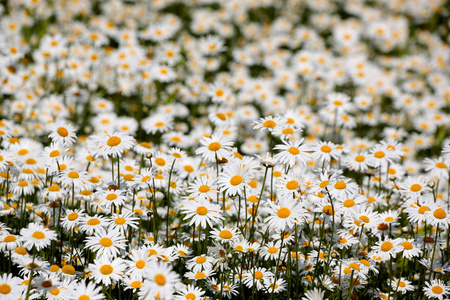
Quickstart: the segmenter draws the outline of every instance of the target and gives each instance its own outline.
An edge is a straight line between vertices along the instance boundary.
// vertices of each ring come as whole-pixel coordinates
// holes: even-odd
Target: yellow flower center
[[[289,151],[290,154],[294,155],[298,155],[300,152],[298,148],[294,147],[290,147],[288,151]]]
[[[70,172],[69,172],[67,176],[70,178],[74,179],[79,178],[79,174],[77,172],[73,171],[72,171]]]
[[[418,211],[419,213],[423,215],[426,211],[430,211],[431,209],[427,206],[421,206]]]
[[[355,161],[360,162],[361,162],[365,161],[365,157],[361,155],[359,155],[355,157]]]
[[[367,216],[363,215],[359,217],[359,219],[366,223],[369,223],[370,221],[370,220]]]
[[[104,237],[106,238],[102,238],[99,243],[100,243],[101,246],[105,247],[109,247],[113,245],[113,243],[111,239]]]
[[[290,216],[291,212],[288,208],[282,207],[284,208],[280,208],[277,212],[277,216],[280,218],[288,218]]]
[[[358,264],[356,263],[351,263],[350,262],[349,267],[355,270],[360,271],[360,268]]]
[[[207,208],[203,206],[198,206],[200,207],[197,207],[196,211],[198,215],[202,215],[202,216],[207,214],[208,213],[208,209]]]
[[[53,158],[54,157],[56,157],[60,155],[60,151],[58,150],[54,150],[50,152],[49,156]]]
[[[136,288],[141,288],[142,286],[142,282],[138,281],[134,281],[129,285],[132,287],[138,289]]]
[[[439,162],[434,165],[438,168],[446,169],[447,167],[445,163]]]
[[[393,244],[391,242],[387,241],[385,243],[384,241],[382,245],[381,246],[381,250],[385,252],[386,252],[390,251],[393,247]]]
[[[116,136],[113,136],[109,138],[107,142],[107,145],[111,147],[114,147],[120,144],[121,143],[121,139],[120,138]]]
[[[74,275],[75,273],[75,268],[71,265],[64,265],[62,268],[62,273],[70,275]]]
[[[139,269],[141,269],[145,267],[145,261],[143,260],[138,260],[136,263],[136,267]]]
[[[113,267],[110,265],[104,265],[100,267],[100,272],[104,275],[108,275],[112,273],[113,271]]]
[[[68,219],[69,221],[73,221],[77,219],[79,215],[75,212],[73,212],[68,215]]]
[[[342,190],[340,189],[345,189],[347,185],[346,184],[344,181],[337,181],[334,186],[337,189]]]
[[[62,127],[59,127],[57,130],[57,132],[60,136],[65,137],[67,137],[69,134],[67,129]]]
[[[270,254],[274,254],[278,252],[278,249],[275,247],[270,247],[269,246],[268,251]]]
[[[321,188],[325,188],[329,183],[329,181],[325,181],[327,180],[323,181],[319,184],[320,189]]]
[[[410,190],[413,192],[419,192],[422,188],[423,187],[419,184],[413,184],[412,186],[411,184]]]
[[[234,186],[236,186],[242,183],[243,179],[242,176],[238,175],[233,176],[230,180],[230,184]]]
[[[263,123],[263,127],[268,128],[273,128],[277,125],[275,121],[271,120],[268,120]]]
[[[229,230],[223,230],[219,233],[219,237],[221,237],[223,239],[228,239],[232,238],[233,235],[232,234]]]
[[[166,163],[164,159],[162,158],[156,158],[155,161],[156,164],[160,166],[164,166]]]
[[[87,222],[87,225],[94,226],[92,225],[97,225],[101,223],[100,220],[99,220],[96,218],[91,218],[93,219],[89,219]]]
[[[194,300],[196,299],[196,295],[193,293],[189,293],[184,297],[189,300]]]
[[[5,284],[7,283],[0,285],[0,294],[6,295],[10,293],[8,292],[11,292],[11,286],[8,285],[10,284]]]
[[[439,208],[437,209],[433,212],[434,217],[436,217],[438,219],[444,219],[447,215],[447,214],[443,209]]]
[[[126,220],[124,218],[120,217],[114,220],[115,224],[120,225],[122,225],[126,223]]]
[[[45,234],[43,232],[37,231],[33,233],[32,236],[33,238],[38,239],[43,239],[45,238]]]
[[[221,149],[221,144],[217,142],[213,142],[209,144],[208,149],[211,151],[219,151],[217,150]]]
[[[385,157],[385,153],[382,151],[378,151],[374,153],[374,157],[380,159],[384,157]]]
[[[201,256],[197,258],[196,261],[197,264],[202,264],[206,262],[207,260],[205,257]]]
[[[334,211],[331,205],[325,205],[323,208],[323,212],[328,215],[330,215],[330,216],[334,214]]]
[[[9,242],[13,242],[17,240],[17,238],[11,235],[9,235],[5,237],[3,241],[7,243]]]
[[[439,286],[433,286],[431,289],[434,294],[442,294],[443,292],[443,288]]]
[[[202,273],[204,272],[200,272],[195,275],[195,279],[202,279],[206,278],[206,274]]]
[[[413,247],[412,243],[406,241],[401,244],[402,246],[405,250],[409,250],[413,249]]]
[[[207,192],[210,191],[210,187],[207,185],[203,185],[201,186],[200,186],[198,190],[200,191],[198,192],[205,193]]]
[[[330,153],[332,149],[328,145],[324,145],[319,149],[323,152],[326,153]]]
[[[293,190],[297,189],[297,188],[299,185],[298,181],[294,180],[287,182],[286,187],[289,190]]]
[[[348,199],[344,201],[343,205],[348,208],[351,207],[353,207],[355,205],[355,201],[352,199]]]
[[[106,197],[107,200],[110,201],[116,200],[118,197],[116,194],[112,193],[110,195],[109,193]]]

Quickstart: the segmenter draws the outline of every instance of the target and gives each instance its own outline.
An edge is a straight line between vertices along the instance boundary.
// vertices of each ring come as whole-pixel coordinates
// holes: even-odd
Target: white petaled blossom
[[[30,250],[34,247],[39,251],[45,248],[50,245],[52,240],[56,240],[57,236],[56,232],[48,229],[41,225],[38,225],[34,223],[30,223],[27,228],[21,229],[20,233],[22,242],[24,247]]]
[[[93,251],[98,256],[117,257],[121,250],[125,250],[126,246],[126,239],[123,238],[119,230],[110,230],[101,232],[103,231],[96,232],[93,237],[87,237],[86,242],[86,247]]]
[[[95,155],[101,156],[106,159],[108,156],[121,157],[124,151],[130,149],[134,144],[134,140],[132,136],[119,132],[113,132],[111,133],[105,132],[98,135],[92,136],[92,141],[95,151]]]

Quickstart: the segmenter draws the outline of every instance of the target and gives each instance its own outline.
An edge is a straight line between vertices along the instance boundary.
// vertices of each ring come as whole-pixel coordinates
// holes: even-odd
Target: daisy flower
[[[443,300],[446,296],[450,294],[450,289],[445,283],[445,282],[439,279],[434,279],[429,282],[425,282],[426,287],[423,287],[422,289],[426,296],[432,298],[438,298],[439,300]]]
[[[234,161],[226,165],[223,169],[223,171],[220,175],[218,182],[221,191],[225,192],[229,196],[234,196],[237,194],[243,196],[244,192],[244,188],[247,186],[248,188],[249,175],[248,168],[238,160],[234,160]]]
[[[91,139],[94,146],[95,144],[96,149],[95,155],[103,156],[104,159],[111,155],[111,156],[122,157],[123,151],[132,148],[135,142],[133,137],[129,135],[125,134],[121,132],[115,132],[111,133],[105,132],[104,133],[97,135],[92,136]]]
[[[269,117],[261,118],[257,121],[254,121],[253,124],[254,125],[253,129],[263,131],[267,129],[270,132],[278,126],[283,125],[287,122],[283,118],[276,116],[278,117],[267,116]]]
[[[427,224],[431,224],[433,226],[440,226],[447,229],[450,224],[450,211],[447,210],[446,207],[437,203],[432,203],[434,204],[430,206],[430,210],[425,212],[425,219],[427,223]]]
[[[312,154],[312,158],[316,160],[321,164],[326,162],[330,162],[332,158],[337,160],[341,155],[342,151],[338,149],[337,145],[331,142],[320,142],[322,141],[318,142],[313,145],[309,146],[309,150],[313,152]]]
[[[108,222],[106,218],[102,216],[98,215],[93,215],[95,216],[87,216],[81,217],[80,222],[79,229],[81,232],[85,232],[87,235],[91,235],[96,231],[100,230],[104,230],[108,225]]]
[[[27,285],[22,284],[22,279],[18,277],[14,277],[12,276],[14,275],[5,273],[1,275],[0,280],[0,300],[4,300],[17,299],[21,298],[23,293],[27,288]]]
[[[203,176],[197,177],[193,183],[189,186],[188,191],[189,197],[193,199],[197,198],[198,200],[202,200],[206,199],[207,200],[214,199],[217,197],[217,193],[216,180],[210,176],[205,175]]]
[[[431,177],[436,177],[439,179],[448,180],[449,176],[449,167],[446,163],[443,157],[440,157],[436,159],[425,158],[424,163],[424,167],[425,171],[429,173]]]
[[[202,300],[204,299],[203,295],[206,293],[201,288],[193,286],[194,285],[187,285],[186,287],[181,289],[177,291],[177,295],[174,296],[174,300],[186,300],[195,299]]]
[[[166,263],[159,262],[157,263],[153,263],[150,269],[147,279],[138,293],[139,297],[145,299],[149,299],[153,298],[157,296],[161,299],[172,299],[172,296],[175,291],[174,286],[180,282],[180,279],[178,274],[172,271],[172,268]]]
[[[303,223],[303,220],[307,211],[303,208],[300,205],[297,201],[289,198],[283,198],[276,204],[269,202],[266,210],[269,215],[265,220],[268,226],[277,230],[283,230],[287,227],[288,228],[293,228],[294,225]]]
[[[257,267],[250,270],[245,273],[246,276],[242,279],[243,282],[247,287],[251,288],[255,285],[258,290],[261,290],[265,288],[265,286],[273,280],[274,274],[265,268],[263,267]]]
[[[381,261],[388,261],[392,256],[394,259],[397,253],[402,251],[402,247],[400,245],[402,240],[398,239],[388,239],[390,238],[383,240],[376,243],[372,248],[372,250],[376,251],[377,255],[381,256]]]
[[[58,121],[60,122],[52,123],[48,126],[48,130],[50,131],[49,137],[51,138],[54,143],[61,144],[65,146],[71,146],[76,140],[76,128],[70,124],[62,121]]]
[[[160,113],[146,118],[142,120],[141,126],[146,132],[147,133],[151,133],[153,134],[157,132],[161,132],[163,133],[168,131],[172,129],[174,125],[173,123],[173,119],[172,117],[167,115],[167,114]]]
[[[200,141],[201,147],[197,149],[195,153],[201,155],[205,160],[210,162],[214,162],[218,159],[222,159],[228,157],[232,149],[233,141],[229,138],[225,137],[221,135],[217,135],[213,134],[211,138],[207,137],[203,137]]]
[[[416,199],[420,197],[424,193],[432,191],[430,190],[432,189],[427,186],[427,182],[426,179],[422,176],[418,177],[407,177],[406,180],[401,183],[399,183],[400,191],[405,197]]]
[[[210,256],[202,255],[201,256],[197,256],[191,259],[187,262],[187,269],[191,270],[194,272],[199,272],[199,271],[212,269],[216,261],[216,259]]]
[[[78,300],[82,299],[91,300],[100,300],[104,299],[105,296],[101,293],[101,286],[97,287],[95,283],[91,282],[89,282],[86,280],[81,280],[83,281],[79,282],[71,293],[69,297],[70,300]]]
[[[367,171],[368,170],[368,166],[367,159],[366,155],[361,153],[353,153],[348,156],[344,159],[344,163],[346,164],[349,169],[362,173]]]
[[[126,241],[123,237],[119,230],[110,229],[107,231],[97,231],[93,237],[87,237],[85,246],[91,250],[96,253],[97,257],[101,256],[105,256],[109,257],[114,258],[118,256],[121,250],[126,250]]]
[[[415,239],[403,239],[400,245],[403,249],[402,255],[407,258],[410,259],[414,257],[418,257],[422,255],[422,250],[418,248],[414,240]]]
[[[206,228],[207,225],[213,228],[213,224],[220,222],[223,218],[220,213],[221,211],[220,206],[209,202],[208,200],[204,200],[198,199],[199,200],[184,201],[181,210],[185,215],[184,220],[191,219],[189,225],[201,226],[202,228]]]
[[[138,222],[139,218],[134,217],[134,212],[129,211],[127,212],[123,212],[120,214],[114,214],[112,215],[110,220],[109,221],[109,228],[113,229],[113,230],[117,229],[123,234],[127,232],[130,228],[137,229],[138,227]]]
[[[198,280],[202,280],[210,278],[214,275],[215,275],[216,271],[212,269],[206,269],[199,271],[187,272],[185,275],[186,278],[197,281]]]
[[[127,268],[126,275],[135,278],[141,279],[147,277],[151,266],[151,262],[157,259],[153,256],[149,256],[147,249],[145,247],[140,249],[131,250],[129,256],[130,260],[126,260]]]
[[[280,144],[275,146],[273,150],[281,150],[281,152],[277,154],[274,158],[280,163],[284,164],[288,164],[290,167],[294,166],[297,161],[300,161],[303,166],[307,166],[307,161],[310,160],[310,154],[306,152],[308,150],[308,146],[302,145],[304,139],[301,139],[297,141],[287,141],[283,140],[283,145]]]
[[[262,257],[266,260],[274,260],[278,259],[279,255],[281,255],[281,259],[282,261],[285,254],[286,250],[281,248],[281,241],[276,241],[278,242],[271,241],[266,245],[259,248],[259,252]],[[280,253],[281,250],[281,254]]]
[[[118,258],[113,259],[105,255],[103,255],[93,261],[95,262],[89,264],[89,269],[92,273],[92,277],[94,281],[98,284],[103,283],[101,284],[109,285],[122,279],[123,275],[122,275],[125,270],[125,266],[122,259]]]
[[[55,231],[48,229],[41,225],[34,223],[29,223],[28,228],[22,228],[20,232],[21,238],[22,243],[23,241],[23,246],[29,250],[31,250],[34,246],[39,251],[44,248],[50,245],[51,241],[57,239],[57,235]]]
[[[214,228],[210,233],[213,238],[214,236],[214,240],[224,243],[231,243],[235,240],[239,238],[240,238],[240,236],[237,228],[229,228],[221,227],[218,229]]]
[[[126,191],[117,189],[116,190],[112,189],[107,189],[106,191],[100,192],[98,196],[99,200],[97,204],[102,207],[109,209],[113,204],[117,207],[124,204],[127,199],[126,194],[125,196]]]

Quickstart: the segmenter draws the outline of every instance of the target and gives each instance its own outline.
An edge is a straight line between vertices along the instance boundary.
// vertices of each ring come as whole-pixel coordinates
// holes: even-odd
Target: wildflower
[[[107,285],[109,285],[120,280],[123,275],[122,275],[125,270],[125,266],[121,258],[117,258],[113,259],[107,256],[108,255],[104,255],[94,260],[94,263],[89,264],[89,269],[92,273],[92,278],[97,284],[101,283]]]
[[[269,215],[265,220],[269,227],[273,227],[277,230],[285,230],[285,228],[293,228],[295,224],[302,224],[305,216],[306,210],[300,206],[298,202],[294,200],[287,198],[283,198],[276,204],[272,203],[268,203],[269,207],[267,208],[267,212]]]
[[[62,122],[55,122],[57,123],[53,123],[48,126],[48,130],[50,131],[49,137],[51,138],[53,142],[57,144],[61,144],[65,146],[71,146],[76,140],[76,132],[75,134],[76,129],[74,126],[68,123]]]
[[[139,290],[138,295],[145,298],[150,297],[155,297],[157,294],[160,299],[171,299],[174,292],[174,286],[179,282],[179,278],[178,274],[172,271],[171,267],[164,263],[154,263],[149,270],[151,270],[148,276],[141,289]]]
[[[450,294],[450,289],[442,280],[438,279],[434,279],[429,282],[425,282],[426,287],[423,287],[422,289],[427,297],[433,298],[437,298],[441,300],[443,300],[446,296]]]
[[[51,241],[57,239],[57,234],[52,230],[50,230],[41,225],[34,223],[30,223],[27,228],[22,228],[20,232],[22,242],[24,247],[30,250],[34,247],[39,251],[44,248],[50,245]]]
[[[201,226],[202,228],[206,228],[207,225],[211,227],[216,223],[220,222],[223,218],[220,214],[221,209],[217,204],[213,204],[206,200],[202,200],[198,199],[200,200],[185,201],[181,209],[185,215],[184,220],[191,219],[189,225]]]
[[[230,149],[233,144],[232,140],[221,135],[212,135],[211,138],[204,137],[200,142],[202,146],[196,150],[196,154],[200,154],[207,161],[214,162],[218,159],[222,159],[228,157]]]
[[[284,145],[276,145],[274,150],[283,150],[274,157],[281,163],[287,163],[290,167],[294,166],[297,161],[301,162],[303,166],[306,166],[307,162],[310,158],[309,152],[307,154],[308,146],[301,145],[304,139],[299,140],[294,142],[288,141],[283,141]]]
[[[114,230],[113,229],[106,231],[97,231],[93,237],[86,237],[86,247],[90,249],[97,254],[97,257],[104,256],[113,258],[118,256],[121,250],[125,250],[126,246],[125,245],[126,240],[122,236],[119,230]]]
[[[129,135],[120,132],[116,132],[110,133],[106,132],[101,134],[93,136],[92,141],[93,145],[95,145],[96,149],[95,155],[103,156],[104,159],[111,155],[111,156],[122,157],[123,151],[132,148],[134,143],[134,139]]]
[[[99,285],[98,287],[92,282],[88,282],[87,280],[83,280],[77,284],[69,297],[70,300],[88,299],[91,300],[100,300],[104,298],[104,296],[101,292],[101,288]]]
[[[26,285],[21,284],[22,280],[18,277],[14,277],[12,274],[8,274],[4,273],[0,278],[0,300],[17,299],[22,297],[22,293],[27,289]]]

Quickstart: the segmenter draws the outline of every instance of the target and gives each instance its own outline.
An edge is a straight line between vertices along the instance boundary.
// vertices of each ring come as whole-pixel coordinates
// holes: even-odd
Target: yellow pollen
[[[291,128],[286,128],[282,130],[282,134],[293,134],[294,132],[295,131]],[[295,153],[290,153],[293,154]]]
[[[345,189],[347,185],[346,184],[344,181],[337,181],[334,186],[337,189],[342,190],[340,189]]]
[[[194,300],[196,299],[196,295],[193,293],[189,293],[184,297],[189,300]]]
[[[380,159],[385,157],[385,153],[382,151],[378,151],[374,153],[374,157]]]
[[[145,261],[143,260],[138,260],[136,263],[136,267],[139,269],[141,269],[145,267]]]
[[[410,190],[413,192],[419,192],[422,188],[423,187],[419,184],[413,184],[412,186],[411,184]]]
[[[351,207],[353,207],[355,205],[355,201],[352,199],[348,199],[344,201],[343,205],[348,208]]]
[[[112,194],[108,194],[106,197],[106,200],[111,201],[115,200],[119,197],[115,194],[111,193]]]
[[[217,142],[213,142],[209,144],[208,149],[211,151],[219,151],[217,150],[221,149],[221,144]]]
[[[229,230],[223,230],[219,233],[219,237],[223,239],[228,239],[232,238],[233,235],[232,234]]]
[[[391,222],[395,219],[391,216],[389,216],[385,218],[385,221],[387,222]]]
[[[443,288],[439,286],[433,286],[431,289],[434,294],[442,294],[443,292]]]
[[[109,138],[107,142],[107,145],[111,147],[114,147],[120,144],[121,143],[121,139],[120,138],[116,136],[113,136]]]
[[[69,172],[67,176],[70,178],[74,179],[79,178],[79,174],[77,172],[73,171],[72,171],[70,172]]]
[[[207,185],[204,185],[200,186],[198,190],[200,191],[198,192],[205,193],[206,193],[210,191],[210,187]]]
[[[70,275],[74,275],[75,273],[75,268],[71,265],[64,265],[62,268],[62,273]]]
[[[47,189],[51,192],[55,192],[60,191],[60,188],[58,186],[54,185],[51,186]]]
[[[124,218],[120,217],[114,220],[115,224],[120,225],[122,225],[126,223],[126,220]]]
[[[402,246],[405,250],[409,250],[413,249],[413,247],[412,243],[406,241],[401,244]]]
[[[330,215],[330,216],[334,214],[334,211],[331,205],[325,205],[323,208],[323,212],[328,215]]]
[[[349,267],[355,270],[360,271],[360,268],[358,264],[356,263],[351,263],[350,262]]]
[[[360,216],[359,219],[366,223],[369,223],[370,221],[370,220],[367,216],[363,215],[364,216]]]
[[[69,134],[67,129],[62,127],[59,127],[57,130],[57,132],[60,136],[65,137],[67,137]]]
[[[332,149],[328,145],[324,145],[319,149],[323,152],[326,153],[330,153]]]
[[[101,266],[99,270],[100,270],[100,272],[104,275],[108,275],[112,273],[113,271],[113,267],[110,265],[104,265],[102,266]]]
[[[91,218],[93,219],[89,219],[87,222],[87,225],[94,226],[92,225],[97,225],[101,223],[100,220],[99,220],[96,218]]]
[[[32,236],[32,237],[36,239],[40,239],[40,240],[45,238],[45,234],[43,232],[37,231],[33,233]]]
[[[99,242],[101,246],[106,247],[110,247],[114,244],[113,243],[111,239],[104,237],[106,238],[102,238]]]
[[[263,278],[263,273],[259,271],[256,271],[254,275],[255,279],[256,279],[258,280]]]
[[[272,254],[278,253],[278,249],[275,247],[269,247],[268,250],[269,253]]]
[[[11,235],[7,236],[6,236],[3,241],[4,242],[8,243],[9,242],[13,242],[17,240],[17,238]]]
[[[243,179],[242,176],[238,175],[233,176],[230,180],[230,184],[234,186],[236,186],[242,183]]]
[[[355,157],[355,161],[360,162],[361,162],[365,161],[365,157],[361,155],[359,155]]]
[[[294,147],[290,147],[288,151],[289,151],[290,154],[294,155],[298,155],[300,152],[298,148]]]
[[[271,120],[268,120],[263,123],[263,127],[268,128],[273,128],[277,125],[275,121]]]
[[[426,211],[430,211],[431,209],[427,206],[421,206],[418,211],[419,213],[423,215]]]
[[[385,242],[383,242],[382,246],[381,244],[381,249],[382,251],[387,252],[391,250],[393,246],[393,244],[391,242],[387,241]]]
[[[291,212],[288,208],[282,207],[284,208],[280,208],[277,212],[277,216],[280,218],[288,218],[290,216]]]
[[[69,221],[73,221],[77,219],[79,215],[77,214],[79,213],[73,212],[69,214],[67,218],[68,218]]]
[[[439,162],[434,165],[438,168],[446,169],[447,167],[445,163]]]
[[[28,183],[25,181],[21,181],[17,184],[19,185],[17,186],[24,187],[28,186]]]
[[[294,180],[290,181],[286,183],[286,188],[289,190],[293,190],[297,189],[297,188],[299,185],[298,181]]]
[[[447,214],[442,208],[440,208],[436,209],[433,213],[434,217],[436,217],[438,219],[442,219],[446,218]]]
[[[200,272],[195,275],[195,279],[202,279],[206,278],[206,274],[202,273],[204,272]]]
[[[198,206],[200,207],[197,207],[196,211],[198,215],[202,215],[202,216],[207,214],[208,213],[208,209],[207,208],[203,206]]]
[[[164,159],[162,158],[156,158],[155,161],[156,164],[160,166],[164,166],[166,163]]]

